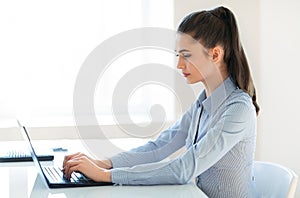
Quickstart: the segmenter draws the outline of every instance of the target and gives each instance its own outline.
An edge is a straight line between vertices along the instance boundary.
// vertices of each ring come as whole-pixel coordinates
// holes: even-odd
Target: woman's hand
[[[76,158],[84,156],[86,157],[93,162],[98,166],[101,168],[107,169],[111,169],[112,168],[112,164],[110,160],[106,159],[108,160],[96,160],[90,157],[83,153],[78,152],[70,155],[66,155],[63,162],[63,167],[65,167],[65,163],[70,160],[74,158]]]
[[[63,171],[65,174],[65,178],[69,179],[72,172],[79,172],[83,174],[87,177],[95,181],[100,182],[111,182],[111,176],[110,171],[100,167],[91,159],[84,154],[81,154],[77,153],[72,155],[66,156],[63,165]]]

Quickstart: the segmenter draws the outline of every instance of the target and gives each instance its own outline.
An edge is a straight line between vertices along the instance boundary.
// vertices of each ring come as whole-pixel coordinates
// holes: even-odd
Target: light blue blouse
[[[177,184],[186,184],[196,178],[196,183],[199,188],[210,197],[255,197],[255,188],[253,178],[253,164],[255,147],[256,131],[256,113],[251,99],[248,94],[244,92],[235,85],[230,78],[227,78],[208,98],[203,90],[195,102],[189,109],[176,123],[160,134],[160,136],[154,141],[150,141],[146,144],[140,147],[119,154],[111,158],[113,166],[111,170],[112,182],[117,184],[134,185]],[[186,147],[186,152],[176,159],[166,162],[161,161],[179,149],[184,146]],[[193,145],[195,137],[201,108],[203,108],[198,131],[197,143]]]

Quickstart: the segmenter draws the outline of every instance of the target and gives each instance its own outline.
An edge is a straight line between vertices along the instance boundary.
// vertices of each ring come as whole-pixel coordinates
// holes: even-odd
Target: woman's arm
[[[126,167],[130,167],[141,164],[156,162],[160,161],[164,159],[176,151],[184,146],[192,120],[193,111],[197,108],[195,108],[196,103],[190,107],[190,108],[176,123],[160,134],[160,136],[154,141],[150,141],[144,145],[131,150],[127,152],[123,152],[116,155],[110,158],[113,168]]]
[[[188,182],[209,168],[217,162],[231,149],[246,136],[252,135],[255,130],[256,123],[255,119],[256,119],[255,111],[247,105],[241,103],[237,103],[230,106],[217,122],[198,143],[189,148],[181,157],[170,162],[162,163],[145,164],[129,168],[119,168],[110,170],[111,174],[112,182],[121,184],[140,185],[163,184],[183,184]]]
[[[150,141],[143,146],[138,147],[130,151],[121,153],[116,155],[109,159],[103,160],[97,160],[90,157],[85,154],[81,153],[77,153],[70,155],[65,156],[63,164],[63,169],[67,177],[74,171],[79,171],[85,174],[92,179],[96,181],[100,181],[103,176],[103,181],[111,181],[111,172],[107,171],[108,169],[122,167],[131,167],[135,165],[159,161],[165,158],[180,148],[185,145],[185,141],[187,136],[189,127],[191,123],[192,115],[194,108],[192,105],[189,110],[172,126],[168,129],[163,132],[155,141]]]

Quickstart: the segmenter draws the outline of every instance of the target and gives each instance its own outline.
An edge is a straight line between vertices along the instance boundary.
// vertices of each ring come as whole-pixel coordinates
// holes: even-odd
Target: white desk
[[[186,197],[193,198],[201,198],[207,197],[193,184],[184,185],[138,186],[113,186],[91,187],[70,188],[58,189],[50,189],[44,185],[42,180],[31,162],[26,162],[22,163],[9,163],[0,165],[0,173],[2,177],[1,182],[1,198],[21,198],[25,197],[36,198],[63,198],[88,197],[118,198],[146,197],[165,198],[182,198]]]
[[[186,198],[184,197],[193,198],[193,197],[201,198],[207,197],[198,187],[193,184],[181,185],[170,185],[148,186],[112,186],[90,187],[71,188],[55,189],[49,189],[44,183],[37,172],[36,168],[32,162],[21,162],[16,163],[0,163],[0,173],[1,177],[0,186],[1,191],[0,196],[2,198],[21,198],[25,197],[36,198],[70,198],[79,197],[81,198],[86,197],[121,198],[144,197],[149,198],[158,197],[169,198]],[[58,153],[59,157],[54,159],[58,159],[66,153]],[[55,146],[54,142],[51,146]]]

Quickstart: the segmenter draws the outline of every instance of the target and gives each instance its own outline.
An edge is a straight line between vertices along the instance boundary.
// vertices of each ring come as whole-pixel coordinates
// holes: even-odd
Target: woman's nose
[[[185,65],[182,57],[179,55],[178,58],[177,65],[177,69],[184,69],[185,67]]]

